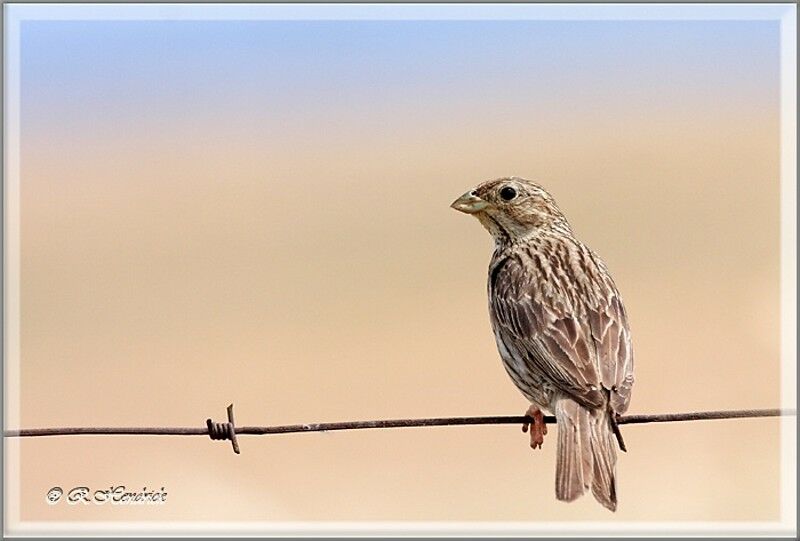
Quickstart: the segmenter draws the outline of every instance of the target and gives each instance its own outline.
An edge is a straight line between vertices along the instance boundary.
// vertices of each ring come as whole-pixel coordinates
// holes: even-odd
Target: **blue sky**
[[[196,113],[290,115],[326,108],[362,108],[390,104],[446,106],[449,101],[491,104],[535,103],[548,109],[573,100],[633,108],[664,99],[691,102],[709,100],[721,89],[719,100],[777,99],[779,33],[776,21],[24,21],[21,36],[23,127],[47,129],[57,118],[68,124],[99,120],[99,116],[182,115]]]

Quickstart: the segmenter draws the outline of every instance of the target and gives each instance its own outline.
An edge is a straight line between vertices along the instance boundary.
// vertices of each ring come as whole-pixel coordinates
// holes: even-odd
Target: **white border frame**
[[[691,20],[780,20],[781,46],[781,366],[781,408],[796,407],[797,253],[796,231],[797,161],[797,83],[796,33],[797,5],[791,4],[322,4],[5,4],[4,152],[4,251],[4,361],[5,383],[4,426],[19,427],[19,415],[9,415],[9,404],[19,405],[20,321],[19,317],[20,243],[20,186],[19,153],[20,127],[20,24],[27,20],[305,20]],[[509,522],[215,522],[20,522],[19,499],[5,498],[4,509],[6,534],[86,536],[180,534],[199,536],[239,535],[304,536],[411,536],[432,535],[455,536],[566,536],[623,534],[627,536],[655,534],[727,536],[733,535],[796,536],[797,457],[796,452],[796,419],[784,418],[781,423],[781,521],[772,522],[631,522],[541,523]],[[19,462],[18,446],[4,441],[6,487],[20,487],[19,468],[9,466]]]

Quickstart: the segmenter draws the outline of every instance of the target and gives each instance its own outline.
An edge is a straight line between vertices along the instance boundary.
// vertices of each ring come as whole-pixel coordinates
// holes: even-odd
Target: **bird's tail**
[[[573,501],[591,488],[593,495],[600,503],[611,511],[615,511],[617,506],[615,469],[616,461],[615,438],[608,412],[601,410],[590,410],[570,399],[563,398],[556,401],[554,409],[558,430],[558,443],[556,473],[556,496],[561,501]]]

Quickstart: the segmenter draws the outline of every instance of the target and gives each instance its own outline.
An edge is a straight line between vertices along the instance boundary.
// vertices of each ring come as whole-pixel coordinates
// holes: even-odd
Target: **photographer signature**
[[[89,504],[102,505],[106,504],[117,505],[162,505],[166,503],[167,493],[163,486],[158,490],[148,490],[144,486],[141,491],[134,492],[129,490],[123,485],[117,485],[106,488],[93,490],[89,487],[83,486],[74,487],[65,493],[61,487],[57,486],[50,488],[46,495],[46,502],[52,506],[64,500],[68,505]]]

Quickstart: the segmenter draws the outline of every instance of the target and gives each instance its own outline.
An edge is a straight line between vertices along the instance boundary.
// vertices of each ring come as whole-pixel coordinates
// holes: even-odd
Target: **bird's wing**
[[[632,367],[632,361],[626,316],[615,290],[609,292],[608,296],[600,296],[596,306],[572,306],[565,291],[559,291],[559,282],[551,281],[544,287],[535,287],[530,274],[519,261],[511,257],[493,277],[491,301],[492,317],[503,339],[510,343],[514,349],[524,355],[531,368],[546,378],[553,386],[587,407],[599,407],[605,403],[609,392],[615,412],[627,407],[633,376],[626,387],[622,384]]]
[[[612,410],[619,414],[623,414],[627,410],[634,380],[633,371],[633,353],[627,315],[618,293],[612,283],[612,288],[606,302],[588,311],[591,332],[597,354],[603,386],[610,391],[610,403]]]

